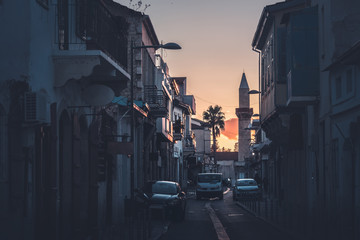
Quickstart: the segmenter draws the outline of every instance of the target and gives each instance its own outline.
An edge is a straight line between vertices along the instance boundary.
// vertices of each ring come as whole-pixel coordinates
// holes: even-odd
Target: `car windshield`
[[[256,186],[257,184],[255,180],[239,180],[236,182],[236,186]]]
[[[169,194],[173,195],[177,193],[177,189],[175,184],[171,183],[161,182],[157,182],[152,185],[152,193],[157,194]]]
[[[216,182],[221,181],[221,175],[211,174],[207,175],[198,175],[198,182],[211,182],[215,181]]]

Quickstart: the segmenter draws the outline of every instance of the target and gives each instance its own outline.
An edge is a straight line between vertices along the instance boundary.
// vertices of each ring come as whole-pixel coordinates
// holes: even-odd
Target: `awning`
[[[141,101],[135,100],[134,99],[134,104],[133,106],[136,111],[145,117],[149,116],[148,115],[148,112],[149,108],[147,104]],[[113,98],[112,103],[115,103],[121,106],[130,106],[130,101],[128,104],[128,100],[127,98],[123,96],[118,96],[120,97],[114,97],[114,100]]]
[[[250,147],[252,151],[258,151],[256,152],[264,151],[266,147],[268,147],[270,145],[272,141],[268,139],[264,140],[266,141],[260,143],[254,144]]]

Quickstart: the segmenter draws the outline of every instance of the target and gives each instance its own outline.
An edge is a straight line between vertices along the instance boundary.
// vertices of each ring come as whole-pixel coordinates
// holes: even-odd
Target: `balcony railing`
[[[184,125],[181,120],[182,119],[176,119],[174,123],[173,124],[173,130],[174,140],[182,140],[183,136],[183,131],[185,126]]]
[[[194,138],[194,134],[192,133],[187,135],[186,135],[184,139],[185,141],[184,153],[185,152],[195,152],[196,148],[196,144]]]
[[[145,85],[144,88],[144,95],[145,101],[150,107],[151,114],[156,116],[159,117],[164,117],[168,115],[168,111],[166,103],[166,98],[164,93],[162,90],[158,90],[156,86],[154,85]]]
[[[68,4],[68,1],[59,0],[55,6],[56,10],[56,42],[58,45],[60,50],[84,50],[83,44],[85,46],[85,50],[101,50],[121,66],[127,68],[127,47],[128,43],[127,36],[127,24],[125,19],[118,16],[113,16],[105,5],[99,1],[95,0],[90,1],[80,0],[75,0],[73,4]]]
[[[253,109],[251,108],[236,108],[236,114],[238,117],[239,118],[245,117],[250,118],[253,114]]]

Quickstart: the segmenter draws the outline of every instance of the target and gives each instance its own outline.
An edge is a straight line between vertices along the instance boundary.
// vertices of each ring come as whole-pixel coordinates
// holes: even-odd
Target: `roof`
[[[252,47],[261,50],[265,42],[267,34],[271,27],[274,19],[273,18],[272,14],[276,12],[296,7],[301,5],[305,5],[306,1],[307,0],[293,0],[291,1],[279,2],[275,4],[265,6],[260,17],[256,31],[254,35],[252,43]]]
[[[226,160],[232,160],[237,161],[238,159],[238,152],[216,152],[215,157],[217,161]]]
[[[203,127],[210,127],[210,124],[206,122],[199,119],[193,118],[191,118],[191,122],[193,126],[193,124],[195,125]]]
[[[175,106],[182,108],[184,111],[185,109],[186,114],[191,115],[192,113],[192,111],[190,105],[187,104],[177,99],[173,99],[175,100],[173,101]]]
[[[153,45],[160,45],[160,44],[151,21],[149,16],[144,14],[140,12],[129,8],[111,0],[102,0],[103,3],[111,14],[117,17],[134,16],[141,18],[144,25],[148,33],[149,37],[153,43]]]
[[[238,88],[249,89],[248,83],[247,80],[245,73],[242,74],[241,84],[240,82],[240,87]]]
[[[327,71],[331,70],[336,67],[340,65],[351,65],[360,62],[360,41],[358,41],[351,47],[341,55],[338,57],[337,57],[335,61],[323,70],[323,71]]]

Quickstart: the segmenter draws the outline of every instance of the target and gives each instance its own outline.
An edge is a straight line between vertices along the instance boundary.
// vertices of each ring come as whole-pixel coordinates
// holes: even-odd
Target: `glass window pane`
[[[348,71],[347,69],[346,76],[346,93],[351,93],[352,91],[352,71],[350,68]]]
[[[335,88],[336,94],[336,99],[342,98],[341,97],[341,93],[342,91],[341,84],[342,86],[341,81],[341,77],[337,77],[335,81],[335,86],[336,90]]]

